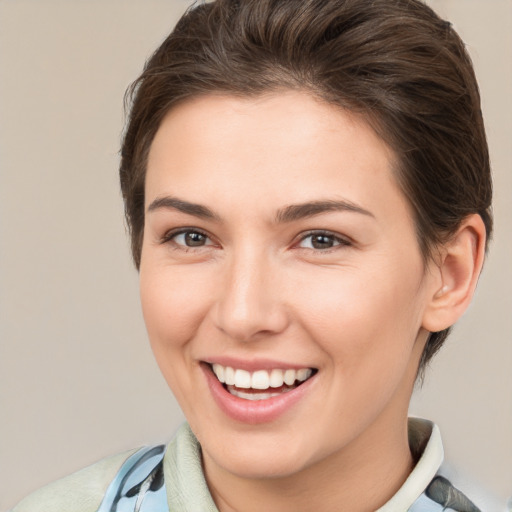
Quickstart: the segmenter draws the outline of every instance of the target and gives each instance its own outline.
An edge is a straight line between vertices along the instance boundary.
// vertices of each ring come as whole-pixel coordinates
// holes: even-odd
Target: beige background
[[[136,77],[146,57],[162,39],[189,3],[181,0],[68,1],[0,0],[0,318],[0,510],[4,510],[35,488],[111,453],[146,443],[167,440],[183,418],[152,359],[139,310],[136,273],[131,266],[117,182],[118,144],[123,121],[122,98],[126,86]],[[508,0],[431,0],[431,4],[452,22],[467,42],[479,75],[495,177],[496,237],[473,305],[430,371],[425,386],[413,399],[411,412],[435,420],[441,426],[449,459],[503,498],[512,494],[512,241],[512,2]]]

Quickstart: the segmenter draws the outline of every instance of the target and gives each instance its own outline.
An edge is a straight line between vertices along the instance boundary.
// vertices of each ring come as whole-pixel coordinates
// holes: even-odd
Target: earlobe
[[[453,325],[463,314],[471,302],[482,267],[485,253],[486,230],[481,217],[477,214],[473,214],[465,219],[455,234],[443,246],[440,251],[440,258],[434,271],[437,276],[432,294],[424,314],[423,327],[431,332],[441,331]]]

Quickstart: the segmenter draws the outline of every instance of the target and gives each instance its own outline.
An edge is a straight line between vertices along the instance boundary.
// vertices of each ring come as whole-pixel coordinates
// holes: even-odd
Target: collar
[[[409,444],[413,457],[417,462],[412,472],[399,490],[386,504],[379,508],[377,512],[395,512],[399,510],[408,510],[421,495],[428,486],[438,471],[444,459],[444,451],[439,429],[436,425],[429,421],[417,418],[409,418],[408,427]]]

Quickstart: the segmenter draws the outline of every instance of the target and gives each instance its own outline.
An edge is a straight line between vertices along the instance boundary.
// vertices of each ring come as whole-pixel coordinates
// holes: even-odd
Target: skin
[[[393,153],[362,119],[323,103],[302,92],[283,92],[250,99],[213,95],[190,100],[172,109],[162,122],[149,153],[146,183],[146,218],[140,272],[141,301],[149,336],[158,364],[202,446],[204,470],[214,500],[221,511],[280,510],[332,510],[373,511],[384,504],[401,486],[414,466],[407,443],[407,412],[420,357],[429,332],[449,326],[467,306],[483,257],[481,227],[474,218],[461,232],[457,245],[470,263],[463,269],[447,249],[437,264],[425,266],[418,246],[410,207],[392,175]],[[223,356],[249,361],[261,358],[319,370],[306,394],[274,421],[252,426],[228,417],[213,401],[200,362]],[[275,220],[287,206],[320,201],[342,201],[352,207]],[[183,227],[199,234],[200,246],[189,247],[183,234],[173,235]],[[186,211],[169,197],[208,208],[212,218],[197,208]],[[324,245],[313,245],[312,230],[325,231]],[[450,299],[463,283],[467,289],[457,302]]]

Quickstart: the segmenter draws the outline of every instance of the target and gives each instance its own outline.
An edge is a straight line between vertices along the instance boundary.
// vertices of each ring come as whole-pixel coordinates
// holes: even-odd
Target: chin
[[[280,479],[292,476],[304,469],[304,465],[302,461],[295,460],[285,456],[277,456],[274,454],[263,458],[263,457],[247,459],[227,460],[221,461],[225,470],[241,478],[254,480],[271,479]]]
[[[309,459],[308,453],[301,447],[302,443],[294,443],[289,435],[283,440],[273,438],[262,439],[260,435],[234,441],[230,437],[230,444],[213,446],[213,450],[208,450],[207,439],[203,451],[208,453],[207,457],[226,471],[241,478],[250,479],[263,479],[284,478],[294,475],[307,467],[312,463]]]

